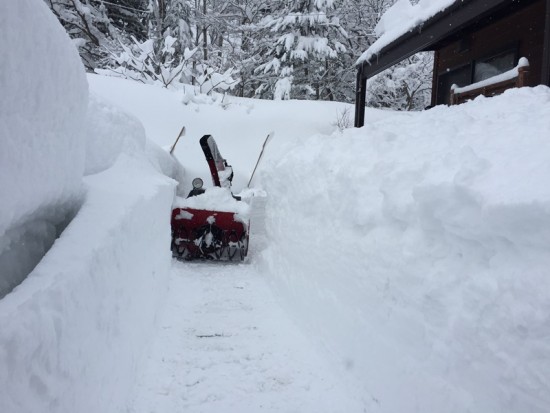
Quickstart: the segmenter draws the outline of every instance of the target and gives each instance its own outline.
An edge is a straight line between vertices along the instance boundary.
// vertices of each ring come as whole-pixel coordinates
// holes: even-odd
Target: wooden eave
[[[461,37],[464,32],[471,26],[483,24],[496,19],[501,15],[505,15],[534,2],[534,0],[471,0],[463,1],[459,0],[447,8],[400,37],[381,49],[378,54],[372,56],[369,62],[365,61],[358,65],[360,79],[365,79],[375,75],[409,57],[416,53],[423,51],[435,50]]]

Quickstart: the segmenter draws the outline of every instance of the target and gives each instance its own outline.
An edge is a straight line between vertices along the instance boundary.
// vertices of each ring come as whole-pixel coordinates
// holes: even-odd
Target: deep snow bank
[[[164,175],[164,171],[182,174],[181,166],[154,144],[146,142],[143,128],[138,121],[95,96],[91,101],[86,124],[86,170],[101,172],[84,177],[84,201],[79,212],[51,249],[23,283],[0,302],[0,411],[9,413],[32,412],[119,412],[124,410],[135,372],[148,345],[156,314],[166,293],[171,260],[170,243],[170,216],[176,182]]]
[[[492,99],[481,98],[457,107],[438,107],[419,114],[367,111],[366,127],[330,137],[315,136],[293,149],[261,178],[270,195],[266,220],[271,243],[263,256],[275,278],[274,284],[288,300],[295,315],[372,394],[372,412],[547,412],[550,408],[550,228],[550,150],[550,92],[548,88],[512,90]]]
[[[76,217],[24,283],[0,302],[0,411],[8,413],[35,412],[120,412],[124,410],[126,398],[150,335],[155,315],[165,294],[171,259],[169,248],[169,224],[170,208],[173,197],[173,182],[138,160],[123,155],[113,167],[99,174],[86,178],[87,194],[86,201]]]
[[[86,124],[86,150],[84,175],[90,175],[103,171],[114,165],[118,157],[123,153],[133,156],[142,152],[146,144],[145,132],[141,123],[135,118],[96,95],[90,94]]]
[[[0,2],[0,162],[0,192],[2,196],[0,204],[0,297],[17,285],[34,266],[78,207],[81,194],[81,179],[84,166],[84,137],[82,130],[87,108],[87,87],[85,75],[78,54],[63,29],[42,0],[19,0]],[[21,248],[26,243],[30,248]]]
[[[170,212],[176,183],[164,175],[181,176],[181,167],[166,153],[146,140],[143,128],[139,122],[95,96],[89,102],[85,75],[74,47],[55,18],[41,0],[0,1],[0,191],[2,195],[0,202],[0,413],[54,412],[58,413],[119,412],[125,410],[128,392],[133,384],[134,371],[147,347],[157,310],[164,297],[170,265]],[[79,212],[61,235],[61,230],[81,205]],[[29,272],[29,276],[11,292],[13,286],[20,283]]]
[[[301,141],[316,133],[330,133],[336,129],[334,123],[344,110],[352,110],[352,105],[335,102],[305,101],[288,101],[280,102],[225,96],[223,105],[219,103],[193,103],[183,104],[183,91],[169,89],[118,78],[93,75],[88,75],[88,81],[92,92],[116,104],[129,113],[140,119],[144,126],[149,139],[163,147],[171,146],[182,127],[186,126],[186,134],[179,142],[175,151],[175,155],[185,167],[188,184],[183,192],[186,196],[191,189],[191,180],[195,177],[202,177],[207,187],[211,184],[210,173],[198,141],[204,134],[211,134],[215,139],[223,156],[234,168],[233,188],[236,193],[246,187],[267,134],[271,131],[275,131],[275,136],[266,153],[265,158],[282,156],[285,152],[283,148],[287,142]]]
[[[183,187],[185,174],[182,166],[174,157],[154,143],[147,139],[143,125],[138,119],[124,111],[104,98],[92,93],[90,97],[86,122],[86,140],[85,175],[89,175],[103,171],[111,167],[122,154],[140,158],[148,164],[151,163],[158,172],[174,179],[177,183],[177,194],[183,197],[185,192]]]

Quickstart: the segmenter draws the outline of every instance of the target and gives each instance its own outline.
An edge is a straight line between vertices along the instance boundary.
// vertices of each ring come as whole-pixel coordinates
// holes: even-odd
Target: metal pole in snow
[[[247,185],[247,188],[249,188],[252,180],[254,176],[256,170],[264,152],[265,148],[270,140],[274,136],[274,132],[272,130],[267,136],[263,144],[262,148],[255,166],[249,181]]]
[[[178,135],[174,143],[171,148],[169,153],[172,155],[179,140],[181,136],[185,135],[185,126],[183,126]]]

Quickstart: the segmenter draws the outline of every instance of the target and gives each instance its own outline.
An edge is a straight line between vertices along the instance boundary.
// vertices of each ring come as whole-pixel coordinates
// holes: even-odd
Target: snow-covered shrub
[[[122,77],[147,83],[159,83],[166,87],[182,79],[190,79],[192,75],[192,66],[191,59],[197,49],[190,50],[186,47],[182,54],[176,52],[176,47],[177,39],[167,34],[160,43],[151,38],[141,43],[132,37],[133,45],[128,47],[122,43],[120,44],[123,50],[115,59],[118,66],[111,69],[100,69],[96,70],[97,73]]]
[[[213,91],[217,91],[224,92],[232,89],[238,84],[239,80],[233,78],[235,72],[232,68],[228,69],[223,73],[218,73],[213,68],[202,65],[198,65],[196,69],[197,74],[195,76],[195,83],[198,87],[198,92],[202,94],[209,94]]]
[[[336,120],[334,124],[338,129],[338,130],[342,132],[344,130],[349,128],[353,126],[352,110],[351,107],[347,107],[337,113]]]
[[[275,83],[275,87],[273,93],[273,100],[286,100],[290,99],[291,93],[293,76],[287,76],[278,79]]]

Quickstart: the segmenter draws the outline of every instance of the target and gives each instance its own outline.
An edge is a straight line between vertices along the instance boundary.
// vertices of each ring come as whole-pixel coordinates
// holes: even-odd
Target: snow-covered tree
[[[160,82],[166,86],[178,82],[189,83],[209,92],[216,86],[238,96],[284,99],[294,98],[330,100],[353,102],[355,98],[356,60],[376,39],[375,28],[383,13],[396,0],[282,0],[278,2],[263,0],[109,0],[45,0],[77,44],[83,61],[88,70],[108,69],[112,73],[147,82]],[[369,83],[368,105],[404,109],[420,108],[430,82],[431,68],[427,58],[414,57],[379,75]]]
[[[333,87],[338,101],[354,102],[355,98],[356,76],[356,70],[355,63],[357,59],[376,39],[376,34],[374,29],[383,13],[395,0],[342,0],[339,4],[335,11],[340,20],[340,24],[344,27],[348,35],[345,40],[346,50],[340,57],[341,63]]]
[[[148,0],[148,8],[149,12],[148,19],[148,28],[147,37],[154,40],[158,43],[163,43],[163,40],[168,34],[177,40],[177,47],[175,51],[176,55],[183,52],[187,46],[187,48],[193,49],[192,39],[193,35],[191,25],[193,17],[193,5],[191,1],[187,0]]]
[[[43,0],[46,2],[78,46],[81,57],[87,69],[92,71],[97,68],[118,67],[118,61],[115,57],[126,48],[145,43],[152,39],[155,49],[161,50],[164,46],[165,39],[169,36],[177,40],[174,56],[178,58],[185,53],[185,48],[190,45],[191,31],[188,22],[191,11],[188,0],[113,0],[106,2],[102,0]]]
[[[433,53],[429,52],[424,52],[412,56],[372,78],[368,83],[367,90],[367,105],[372,107],[385,108],[389,108],[399,110],[422,110],[430,104],[433,63]]]
[[[149,17],[151,13],[149,5],[149,0],[111,0],[102,3],[105,7],[111,24],[124,34],[125,38],[133,37],[140,41],[146,40],[148,32]],[[96,0],[92,2],[97,4],[102,2],[102,0]]]
[[[258,96],[269,96],[276,99],[299,98],[322,99],[334,99],[334,94],[330,86],[329,79],[334,76],[339,65],[339,56],[344,53],[346,49],[342,41],[347,35],[334,12],[335,4],[334,0],[287,0],[272,5],[271,13],[263,19],[260,25],[264,28],[265,35],[273,39],[273,45],[268,52],[269,59],[258,67],[257,71],[266,74],[272,73],[276,75],[266,79],[258,90]]]
[[[264,29],[258,24],[269,9],[268,2],[261,0],[229,0],[223,14],[218,14],[218,18],[225,21],[224,25],[223,38],[213,42],[217,45],[216,52],[220,66],[227,68],[233,68],[239,73],[240,81],[234,93],[240,96],[253,97],[257,88],[261,83],[262,75],[254,72],[258,66],[265,62],[266,56],[271,46],[271,38],[265,35]]]
[[[73,40],[78,47],[80,55],[87,70],[92,70],[103,64],[105,59],[108,58],[108,48],[115,49],[120,38],[120,31],[111,22],[107,14],[107,9],[104,3],[99,1],[81,0],[45,0]]]
[[[149,39],[143,42],[140,42],[133,38],[134,45],[128,46],[121,43],[122,53],[114,58],[118,65],[111,69],[107,70],[96,70],[102,73],[119,76],[148,83],[153,83],[157,82],[166,87],[177,82],[183,76],[191,79],[192,75],[190,60],[197,49],[191,50],[186,48],[183,53],[176,53],[176,47],[178,40],[167,34],[162,43],[162,48],[156,47],[156,43],[154,39]]]
[[[370,79],[367,86],[367,105],[373,107],[390,108],[398,110],[420,110],[428,106],[431,98],[431,89],[433,65],[433,53],[419,53],[408,58]],[[386,19],[381,17],[388,8],[394,4],[396,0],[363,0],[369,3],[369,9],[377,14],[371,14],[370,27],[371,33],[369,37],[368,45],[386,30],[390,30]],[[410,3],[418,2],[414,0]]]

